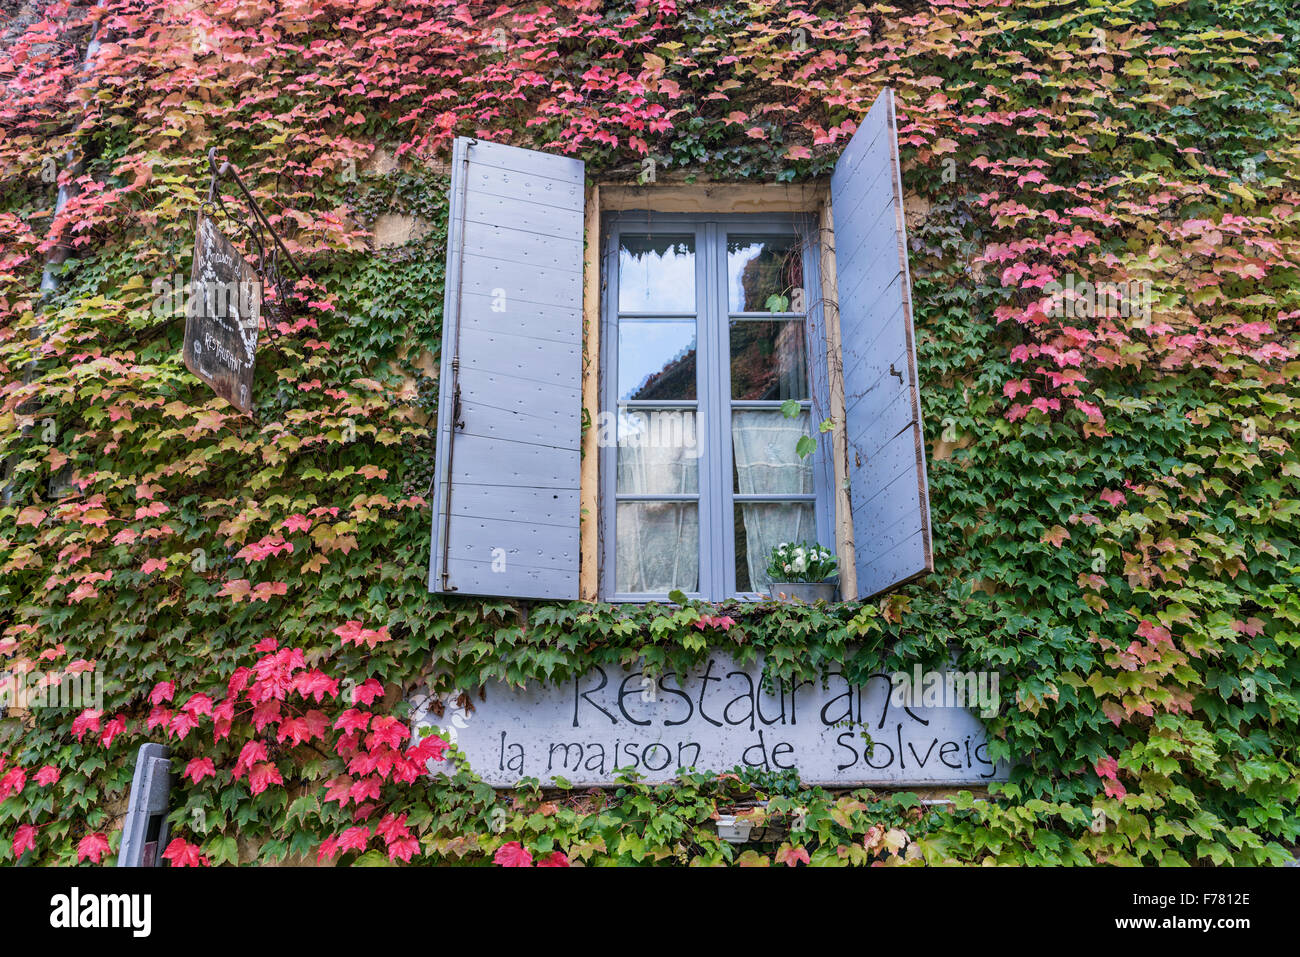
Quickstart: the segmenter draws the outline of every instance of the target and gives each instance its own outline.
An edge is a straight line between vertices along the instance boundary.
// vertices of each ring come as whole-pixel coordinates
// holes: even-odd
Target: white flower
[[[785,563],[782,567],[784,572],[789,573],[791,570],[791,566],[789,563]]]
[[[806,563],[804,557],[797,552],[795,557],[791,564],[793,570],[797,573],[801,573],[805,571],[806,567]]]

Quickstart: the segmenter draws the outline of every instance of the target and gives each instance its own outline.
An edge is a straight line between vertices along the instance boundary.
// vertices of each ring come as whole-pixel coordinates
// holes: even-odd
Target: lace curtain
[[[677,588],[690,592],[699,588],[699,513],[695,502],[619,502],[616,511],[616,589],[621,593],[667,592]],[[698,494],[699,484],[699,450],[694,413],[630,412],[620,418],[617,475],[618,492],[626,494]],[[808,432],[808,413],[789,419],[777,410],[746,410],[733,412],[732,431],[737,492],[744,494],[812,494],[811,463],[795,453],[797,439]],[[761,503],[739,503],[737,509],[747,545],[744,560],[751,591],[762,591],[770,582],[765,570],[771,549],[781,542],[816,541],[815,513],[811,503]]]
[[[799,437],[808,433],[809,417],[807,413],[788,419],[779,411],[745,410],[733,412],[732,425],[734,457],[738,494],[807,494],[813,491],[811,462],[799,457],[795,450]],[[816,541],[814,508],[808,503],[741,503],[738,507],[747,543],[745,559],[752,591],[763,591],[771,580],[766,573],[771,548],[783,542]]]
[[[666,592],[679,588],[687,592],[699,589],[699,519],[697,502],[621,502],[616,508],[616,590],[629,593]],[[628,494],[698,494],[699,485],[699,448],[694,411],[631,411],[620,414],[617,471],[618,492]]]

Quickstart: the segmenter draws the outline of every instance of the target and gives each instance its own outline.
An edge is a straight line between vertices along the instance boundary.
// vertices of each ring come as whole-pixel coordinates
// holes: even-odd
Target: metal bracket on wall
[[[205,211],[214,211],[219,207],[225,217],[247,235],[257,256],[257,270],[263,279],[263,305],[267,308],[266,329],[272,339],[276,338],[274,323],[286,320],[290,314],[292,283],[281,273],[281,258],[291,266],[300,279],[304,274],[239,176],[238,170],[228,159],[218,166],[216,147],[211,147],[207,154],[211,171],[208,195],[203,205]],[[224,177],[230,177],[238,187],[248,208],[248,218],[232,215],[217,189],[218,181]],[[265,291],[267,287],[275,288],[276,295],[274,302],[266,302]]]

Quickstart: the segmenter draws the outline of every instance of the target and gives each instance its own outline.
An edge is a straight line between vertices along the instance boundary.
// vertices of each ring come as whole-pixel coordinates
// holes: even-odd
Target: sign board
[[[188,369],[211,386],[216,393],[244,413],[251,413],[255,355],[261,307],[262,285],[256,270],[247,263],[240,252],[219,230],[211,218],[201,212],[198,217],[189,302],[187,310],[183,357]]]
[[[912,699],[897,676],[880,673],[861,685],[850,684],[839,671],[830,671],[820,680],[762,688],[761,663],[740,668],[724,655],[716,654],[688,674],[664,673],[654,677],[616,667],[598,667],[567,683],[516,689],[497,682],[472,699],[472,710],[458,706],[453,698],[417,701],[412,721],[418,736],[435,730],[454,745],[482,781],[505,788],[528,776],[548,785],[557,777],[582,786],[612,784],[621,770],[632,770],[651,782],[670,781],[681,767],[721,773],[742,765],[777,772],[796,769],[803,783],[830,786],[904,786],[982,785],[1007,778],[1008,764],[990,759],[985,729],[975,714],[944,693],[959,695],[978,709],[990,704],[996,711],[997,677],[980,688],[978,676],[936,673],[939,690],[934,697],[922,695],[922,676],[917,673]],[[431,768],[450,771],[446,763]]]

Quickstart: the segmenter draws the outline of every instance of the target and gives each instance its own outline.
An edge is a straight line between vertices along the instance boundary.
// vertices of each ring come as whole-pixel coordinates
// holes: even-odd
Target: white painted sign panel
[[[980,785],[1007,778],[1008,765],[989,758],[985,727],[969,708],[955,705],[951,690],[962,691],[961,681],[946,683],[950,694],[922,696],[919,680],[910,699],[898,676],[880,672],[861,685],[852,685],[836,670],[820,680],[762,688],[761,663],[740,668],[726,656],[717,653],[688,674],[668,672],[653,676],[615,666],[597,667],[574,681],[519,689],[493,683],[465,709],[443,698],[440,717],[427,699],[418,702],[412,721],[419,734],[434,730],[454,744],[476,775],[494,786],[509,787],[528,776],[550,785],[557,777],[582,786],[612,784],[621,771],[634,771],[650,782],[670,781],[681,767],[721,773],[742,765],[780,772],[796,768],[803,783],[833,786],[917,786]],[[964,699],[977,709],[987,705],[988,690],[996,697],[996,683]]]

